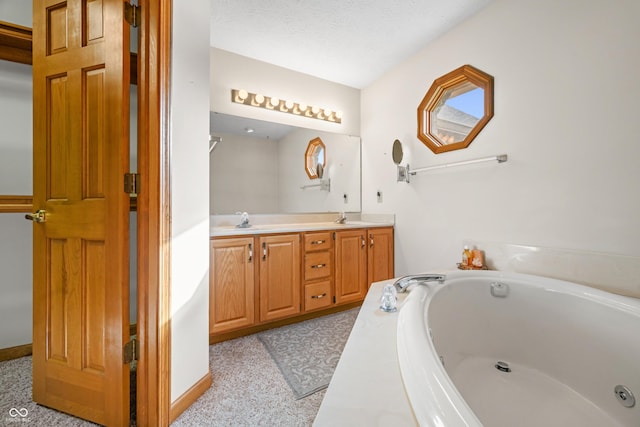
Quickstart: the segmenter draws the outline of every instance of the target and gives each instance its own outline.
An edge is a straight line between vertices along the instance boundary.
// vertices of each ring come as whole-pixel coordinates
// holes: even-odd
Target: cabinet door
[[[300,238],[299,234],[286,235],[264,236],[259,238],[260,262],[260,321],[269,321],[297,314],[301,312],[301,287]]]
[[[211,240],[210,257],[210,307],[209,312],[210,316],[209,327],[210,334],[222,332],[242,327],[254,325],[255,316],[255,297],[254,240],[251,236],[247,238],[217,239]]]
[[[365,230],[350,230],[336,232],[335,251],[335,256],[336,260],[335,265],[335,298],[337,304],[361,300],[365,297],[367,290],[367,249],[365,239],[366,235]]]
[[[368,277],[367,281],[369,287],[371,283],[384,280],[389,279],[394,277],[394,251],[393,228],[374,228],[368,230]]]

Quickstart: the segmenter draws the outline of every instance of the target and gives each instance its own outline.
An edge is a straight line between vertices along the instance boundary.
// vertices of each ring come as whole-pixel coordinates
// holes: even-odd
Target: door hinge
[[[333,303],[336,303],[336,296],[333,296]]]
[[[123,360],[125,364],[127,364],[138,360],[139,346],[138,341],[134,338],[125,344],[123,351]]]
[[[124,178],[124,192],[131,194],[137,194],[140,190],[140,175],[136,173],[125,173]]]
[[[140,22],[140,6],[136,5],[126,2],[124,2],[124,17],[127,22],[128,23],[135,28],[139,26]]]
[[[333,240],[336,240],[336,232],[333,232]]]

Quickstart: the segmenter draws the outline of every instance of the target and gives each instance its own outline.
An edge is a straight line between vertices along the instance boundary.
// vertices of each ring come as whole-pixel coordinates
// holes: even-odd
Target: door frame
[[[171,263],[171,203],[170,100],[171,39],[172,27],[172,0],[140,0],[141,20],[139,35],[138,72],[138,170],[142,190],[138,193],[137,210],[138,304],[138,335],[140,339],[140,356],[138,362],[137,387],[137,425],[142,426],[168,426],[170,422],[171,315],[170,311]]]
[[[141,15],[140,34],[140,50],[138,54],[138,171],[140,178],[141,190],[137,198],[137,238],[138,277],[137,302],[138,318],[137,335],[141,345],[137,370],[137,425],[142,426],[168,426],[170,422],[170,351],[171,347],[170,296],[171,217],[170,178],[170,81],[172,17],[172,0],[139,0]],[[13,24],[3,24],[0,28],[0,59],[27,64],[31,64],[31,29]],[[32,212],[32,196],[22,196],[26,200],[17,209],[21,212]]]

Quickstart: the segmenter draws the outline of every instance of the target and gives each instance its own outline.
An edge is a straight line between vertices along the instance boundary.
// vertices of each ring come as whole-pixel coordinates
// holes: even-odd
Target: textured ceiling
[[[374,81],[395,65],[406,59],[427,44],[489,4],[493,0],[211,0],[211,46],[356,88],[364,88]]]

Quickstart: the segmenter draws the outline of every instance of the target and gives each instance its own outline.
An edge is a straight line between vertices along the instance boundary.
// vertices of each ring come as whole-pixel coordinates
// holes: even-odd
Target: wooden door
[[[123,174],[128,171],[129,99],[129,29],[123,20],[123,0],[34,0],[33,5],[33,90],[34,210],[46,210],[46,222],[33,224],[33,301],[34,305],[33,346],[33,399],[38,403],[100,424],[114,426],[129,425],[129,366],[123,362],[123,346],[129,338],[128,241],[128,219],[129,197],[123,190]]]
[[[367,250],[365,240],[366,235],[365,230],[358,229],[336,232],[335,251],[335,285],[336,289],[335,296],[337,304],[362,300],[366,296],[367,288]]]
[[[368,230],[368,253],[367,257],[368,267],[367,283],[369,287],[374,282],[390,279],[394,277],[394,251],[393,228],[373,228]]]
[[[265,236],[259,238],[260,262],[259,278],[260,321],[269,321],[297,314],[301,312],[300,234]]]
[[[210,247],[210,276],[209,333],[213,334],[253,325],[255,318],[255,284],[254,259],[255,247],[253,237],[246,238],[216,239],[211,240]]]

